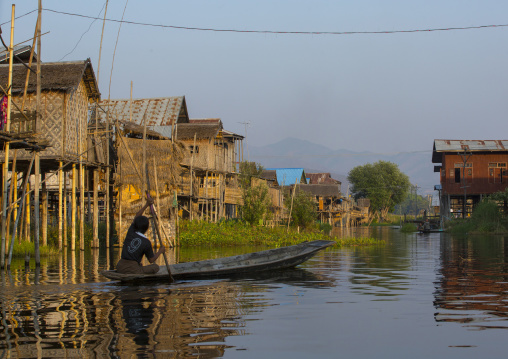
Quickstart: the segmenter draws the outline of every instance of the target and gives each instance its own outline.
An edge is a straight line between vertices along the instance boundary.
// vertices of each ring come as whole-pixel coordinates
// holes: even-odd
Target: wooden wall
[[[479,194],[489,194],[504,190],[508,185],[508,153],[473,153],[467,161],[465,169],[465,179],[467,187],[466,191],[468,195]],[[463,195],[464,191],[462,177],[463,179],[463,165],[464,161],[462,156],[458,154],[443,154],[443,162],[441,172],[441,182],[443,190],[442,194],[459,195]],[[456,175],[457,169],[459,173],[459,182],[457,182]],[[499,166],[493,167],[493,164],[500,164]]]

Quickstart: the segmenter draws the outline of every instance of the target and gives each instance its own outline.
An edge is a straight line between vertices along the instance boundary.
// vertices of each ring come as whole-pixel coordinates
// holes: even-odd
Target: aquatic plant
[[[404,223],[401,228],[400,231],[404,233],[409,233],[416,232],[417,230],[417,226],[413,223]]]
[[[366,245],[379,244],[383,242],[372,238],[341,238],[331,237],[319,231],[301,231],[300,233],[292,229],[288,231],[286,227],[277,227],[273,228],[258,226],[251,226],[245,223],[234,221],[227,221],[216,223],[210,223],[202,221],[182,221],[180,227],[180,244],[182,247],[195,246],[208,246],[206,245],[221,246],[250,245],[264,245],[272,247],[286,246],[296,244],[307,241],[320,240],[335,240],[339,246],[352,245]]]

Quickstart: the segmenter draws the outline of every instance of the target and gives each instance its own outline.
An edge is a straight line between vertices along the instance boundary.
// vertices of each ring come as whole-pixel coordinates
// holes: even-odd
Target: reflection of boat
[[[304,262],[314,256],[318,251],[334,244],[334,241],[320,240],[307,242],[291,246],[267,250],[229,257],[192,262],[174,264],[170,265],[171,273],[174,279],[198,278],[202,278],[218,276],[229,276],[248,273],[254,273],[293,267]],[[125,281],[148,280],[169,278],[166,266],[162,265],[157,273],[153,274],[125,274],[119,273],[114,270],[106,271],[102,271],[101,274],[109,279]]]

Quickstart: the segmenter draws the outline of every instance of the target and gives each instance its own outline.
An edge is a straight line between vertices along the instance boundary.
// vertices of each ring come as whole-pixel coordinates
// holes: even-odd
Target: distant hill
[[[249,146],[248,151],[249,159],[259,163],[266,168],[277,167],[284,167],[289,168],[302,167],[308,172],[330,172],[334,178],[342,182],[342,192],[347,193],[347,175],[350,170],[357,166],[376,162],[380,160],[396,163],[402,172],[408,175],[412,183],[419,186],[418,194],[437,194],[433,189],[435,184],[439,184],[439,175],[433,172],[434,165],[431,161],[432,150],[424,152],[387,153],[383,154],[367,152],[355,152],[344,149],[332,150],[325,146],[300,139],[292,138],[286,138],[276,143],[260,147],[256,146]]]

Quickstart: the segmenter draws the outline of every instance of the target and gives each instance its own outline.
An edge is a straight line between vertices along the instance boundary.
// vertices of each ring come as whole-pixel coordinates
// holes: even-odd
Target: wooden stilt
[[[41,225],[42,233],[42,245],[45,246],[47,245],[47,241],[48,217],[48,195],[46,181],[45,182],[46,177],[46,173],[44,171],[42,174],[42,221]]]
[[[93,173],[93,248],[98,248],[99,246],[98,230],[99,220],[98,196],[99,180],[99,172],[98,168],[94,168]]]
[[[76,166],[73,162],[72,167],[72,181],[71,194],[72,192],[71,199],[71,207],[72,211],[71,218],[71,250],[74,251],[76,246],[74,245],[76,245],[75,240],[76,242],[76,174],[77,176],[76,170]]]
[[[63,224],[63,243],[64,247],[68,247],[68,222],[69,218],[68,211],[68,201],[67,180],[68,176],[66,171],[64,171],[63,174],[63,179],[64,177],[63,184],[63,216],[62,220]]]
[[[85,249],[84,244],[84,234],[85,212],[85,201],[84,174],[84,167],[82,163],[81,162],[79,166],[79,170],[80,178],[79,176],[80,196],[80,213],[79,211],[80,217],[79,221],[80,227],[80,231],[79,235],[80,243],[80,250],[84,250]]]
[[[58,239],[58,247],[61,251],[62,247],[63,235],[63,200],[63,162],[61,161],[59,162],[58,179],[59,192],[58,199],[58,232],[59,230]]]
[[[35,157],[35,168],[34,191],[34,238],[35,256],[36,266],[40,266],[40,206],[40,202],[39,198],[40,194],[40,157],[38,152],[36,152]]]

